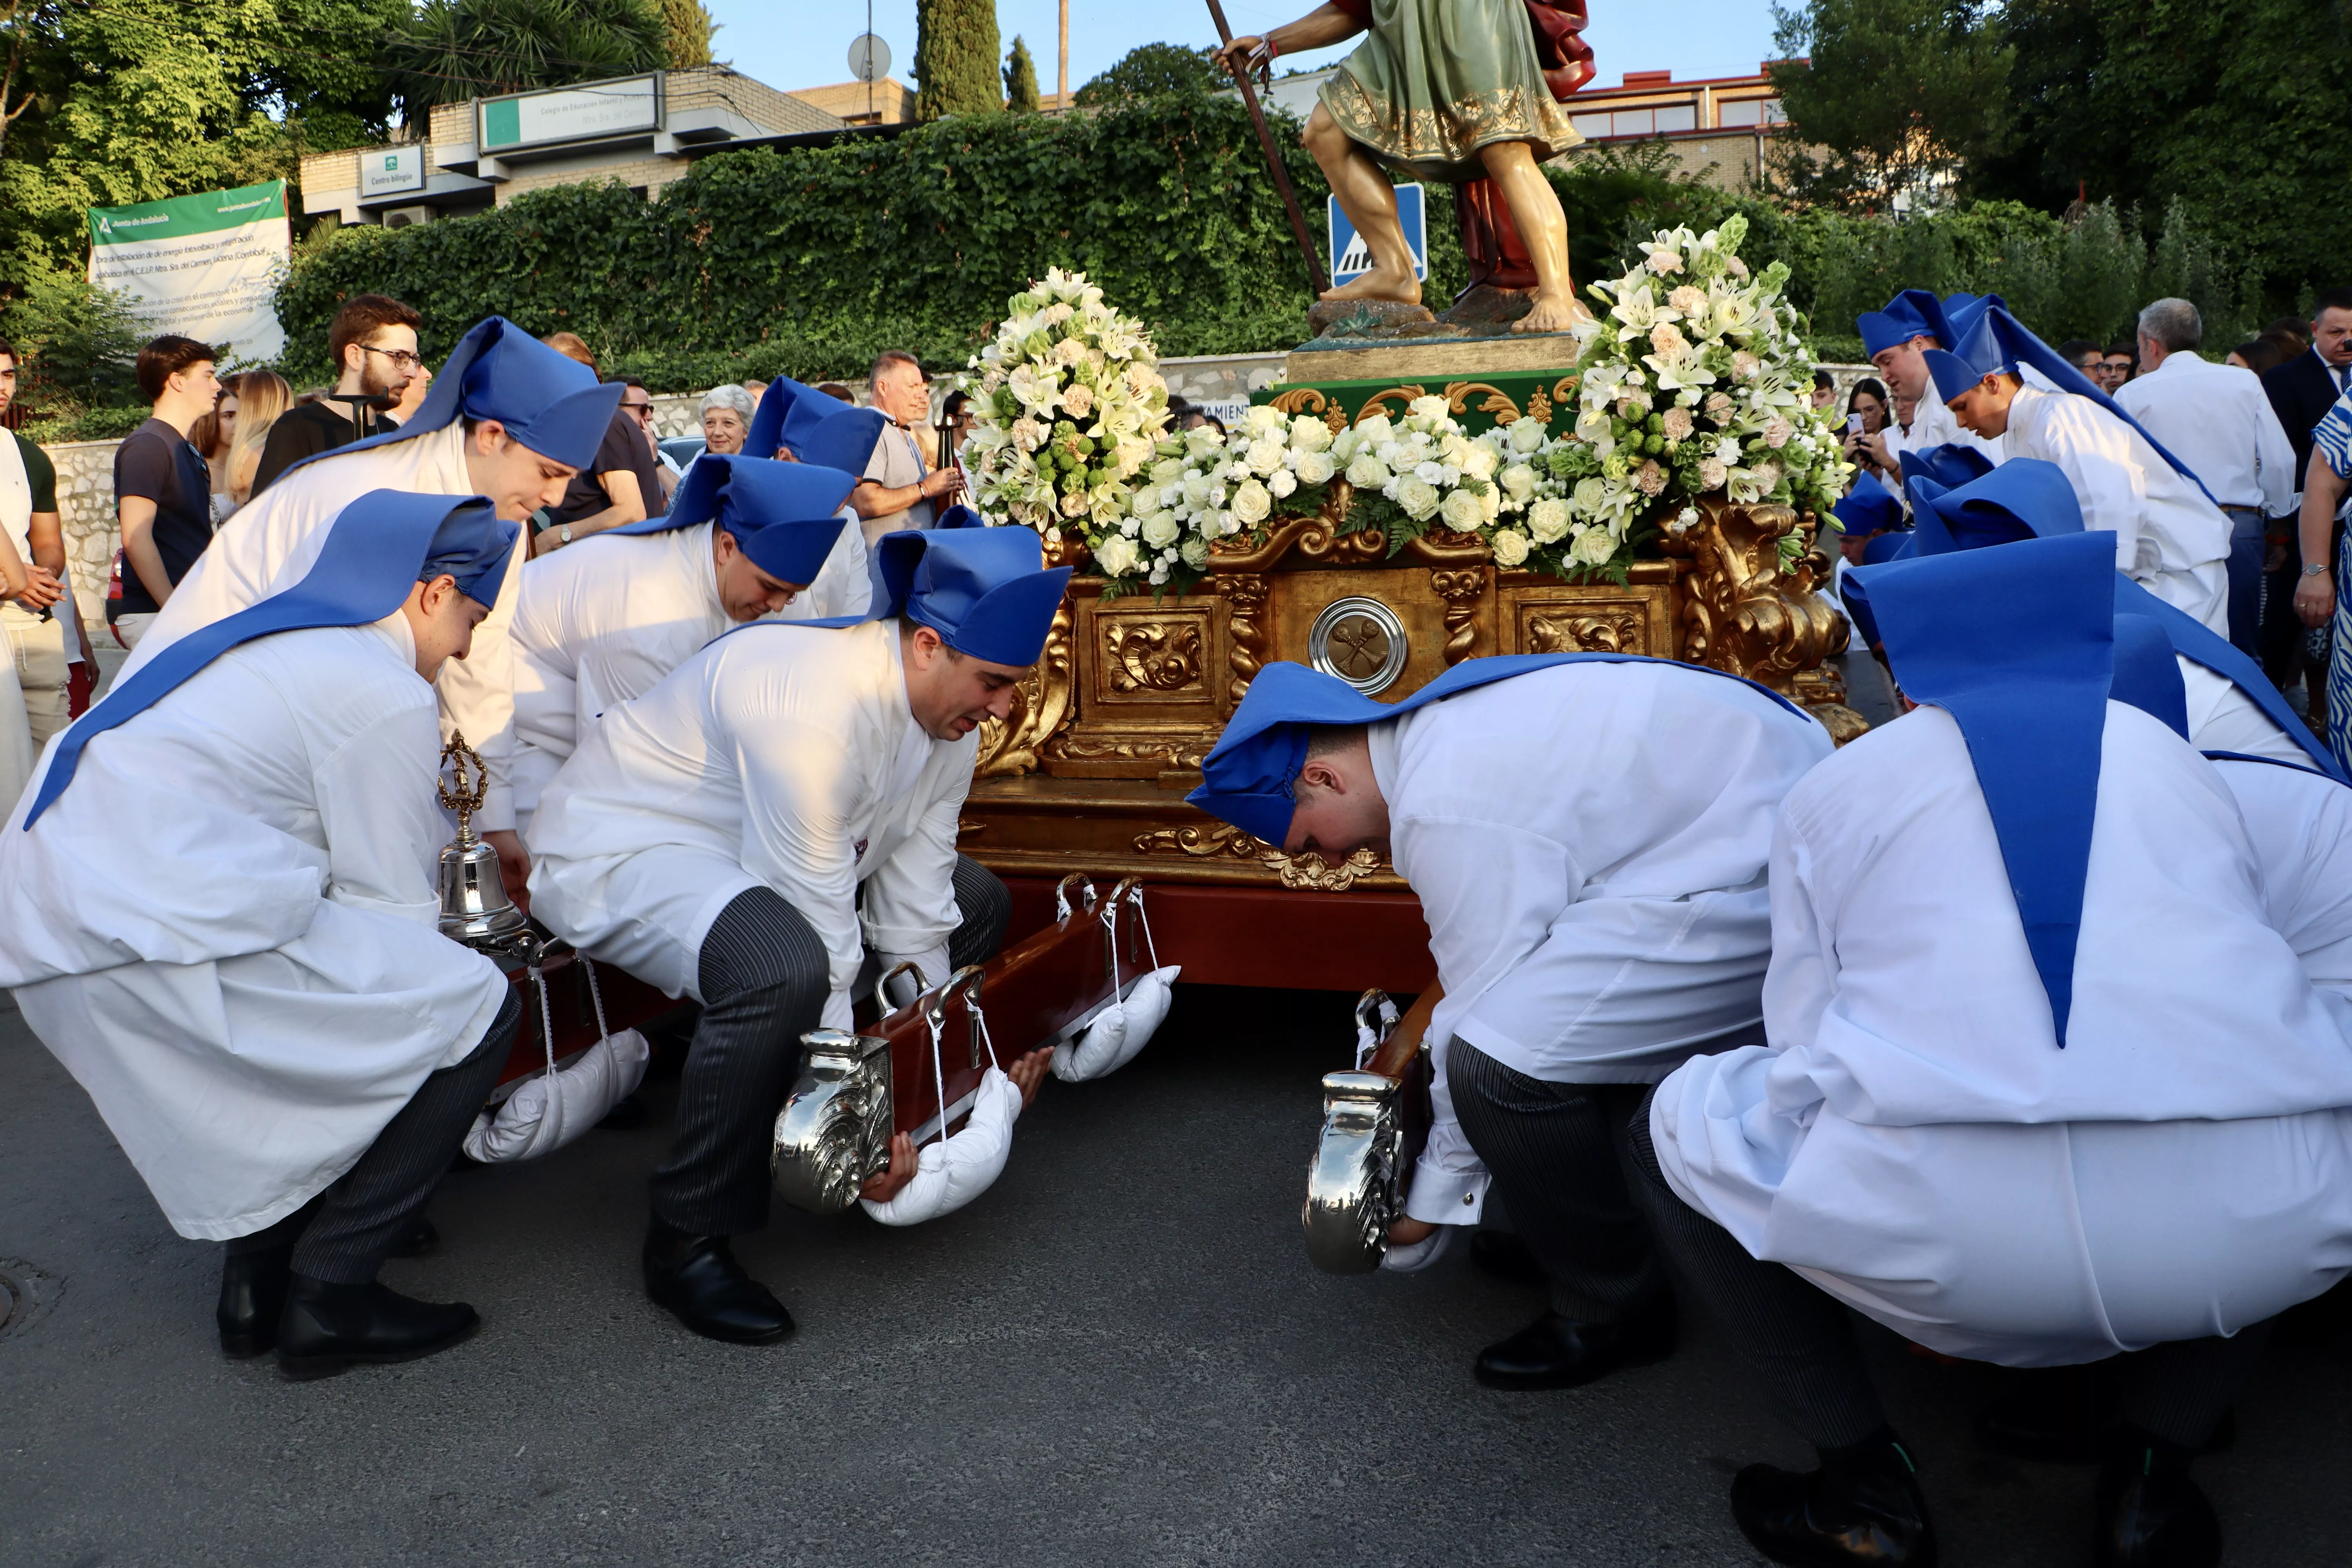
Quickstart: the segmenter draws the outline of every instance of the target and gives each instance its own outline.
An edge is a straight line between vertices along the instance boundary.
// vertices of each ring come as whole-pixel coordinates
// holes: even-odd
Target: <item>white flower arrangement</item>
[[[1130,492],[1166,430],[1168,395],[1152,345],[1139,325],[1104,303],[1102,290],[1079,274],[1054,268],[1025,292],[1013,296],[994,340],[969,363],[979,374],[975,395],[976,418],[960,455],[972,483],[971,503],[990,523],[1030,526],[1052,547],[1075,534],[1093,552],[1097,569],[1113,580],[1134,578],[1145,564],[1132,521]]]
[[[1661,230],[1641,247],[1646,259],[1622,277],[1589,289],[1607,312],[1575,329],[1581,345],[1576,420],[1570,436],[1551,439],[1524,421],[1481,437],[1503,453],[1501,516],[1488,536],[1498,564],[1533,566],[1563,577],[1622,576],[1636,546],[1657,530],[1679,531],[1697,522],[1696,498],[1719,492],[1735,503],[1780,502],[1828,519],[1848,472],[1833,416],[1809,404],[1814,364],[1796,332],[1800,319],[1781,297],[1789,269],[1778,261],[1755,277],[1737,254],[1747,222],[1737,215],[1717,231]]]

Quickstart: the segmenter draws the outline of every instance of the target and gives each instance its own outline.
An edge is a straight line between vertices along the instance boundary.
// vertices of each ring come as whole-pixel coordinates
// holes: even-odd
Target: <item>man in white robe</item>
[[[1848,746],[1788,795],[1772,851],[1773,955],[1764,997],[1769,1044],[1691,1061],[1660,1084],[1636,1131],[1640,1194],[1683,1278],[1714,1307],[1783,1416],[1821,1450],[1822,1468],[1804,1475],[1752,1465],[1732,1484],[1733,1513],[1752,1543],[1782,1562],[1927,1563],[1935,1552],[1910,1458],[1885,1423],[1844,1313],[1850,1306],[1932,1350],[2021,1367],[2084,1363],[2130,1351],[2099,1502],[2101,1562],[2217,1563],[2220,1527],[2186,1468],[2249,1374],[2271,1316],[2325,1289],[2352,1267],[2352,1005],[2312,984],[2266,908],[2262,870],[2230,790],[2168,723],[2109,695],[2170,677],[2161,633],[2115,616],[2105,542],[2080,534],[1861,570],[1899,682],[1924,707]]]
[[[2266,757],[2341,776],[2340,767],[2326,745],[2294,714],[2255,660],[2210,628],[2118,573],[2116,588],[2117,613],[2147,616],[2162,627],[2173,647],[2185,692],[2188,738],[2200,749]],[[1912,555],[1925,556],[2084,532],[2084,519],[2070,479],[2055,466],[2036,458],[2021,458],[1950,490],[1920,478],[1908,485],[1917,525],[1910,539]]]
[[[435,1352],[472,1331],[473,1309],[415,1302],[374,1282],[378,1267],[425,1204],[509,1055],[520,1007],[494,963],[439,934],[432,849],[442,838],[433,678],[446,658],[464,658],[519,533],[483,501],[377,491],[342,509],[299,585],[198,631],[147,663],[50,744],[33,785],[0,836],[0,972],[28,1025],[84,1087],[179,1235],[228,1243],[218,1320],[224,1351],[241,1357],[270,1351],[297,1376]]]
[[[2295,952],[2313,984],[2352,999],[2352,787],[2303,765],[2208,751],[2208,756],[2235,796],[2263,873],[2263,888],[2272,923]]]
[[[515,674],[514,804],[517,826],[527,842],[541,792],[602,713],[640,696],[730,626],[766,617],[800,620],[865,615],[872,601],[864,541],[845,504],[856,477],[835,470],[732,455],[708,455],[679,489],[667,515],[590,536],[576,545],[525,563],[511,635]]]
[[[1928,351],[1924,356],[1935,384],[1927,404],[1943,402],[1964,429],[2003,439],[2008,458],[2036,458],[2054,464],[2065,474],[2076,495],[2085,530],[2113,534],[2118,571],[2227,638],[2227,569],[2231,524],[2194,474],[2150,437],[2131,416],[2000,307],[1983,310],[1953,352]],[[2047,386],[2028,384],[2028,370],[2049,381]]]
[[[599,384],[593,373],[494,315],[471,329],[452,353],[415,417],[395,430],[299,462],[224,524],[149,627],[116,680],[127,679],[172,644],[299,581],[316,559],[328,522],[357,496],[377,489],[490,499],[502,519],[520,522],[540,508],[557,504],[570,478],[593,461],[625,387]],[[508,633],[527,549],[517,552],[467,659],[448,664],[437,683],[444,738],[460,731],[481,757],[489,779],[476,826],[497,849],[509,895],[522,900],[529,863],[516,829],[511,779],[514,673]]]
[[[878,547],[875,617],[854,625],[753,622],[717,639],[637,700],[607,712],[543,792],[533,823],[535,912],[561,938],[702,1009],[687,1058],[672,1150],[654,1173],[644,1267],[649,1296],[697,1333],[740,1343],[771,1343],[792,1331],[792,1315],[735,1260],[729,1237],[765,1225],[773,1121],[799,1067],[801,1036],[816,1027],[849,1028],[860,974],[911,959],[930,985],[994,952],[1010,910],[1003,884],[956,851],[959,811],[971,784],[981,721],[1006,716],[1017,681],[1040,655],[1070,573],[1044,570],[1040,540],[1026,529],[996,528],[889,534]],[[914,1152],[903,1140],[866,1195],[884,1202],[914,1175]],[[1048,1057],[1037,1052],[1013,1076],[1031,1091]]]
[[[1820,724],[1779,696],[1734,676],[1671,661],[1580,654],[1469,659],[1396,704],[1374,702],[1332,677],[1287,662],[1262,669],[1205,764],[1192,804],[1294,854],[1312,849],[1336,860],[1364,846],[1385,850],[1420,900],[1444,995],[1431,1019],[1436,1119],[1391,1242],[1425,1245],[1431,1226],[1475,1224],[1492,1170],[1527,1247],[1553,1283],[1552,1305],[1524,1331],[1482,1351],[1474,1371],[1487,1386],[1518,1389],[1569,1387],[1671,1353],[1675,1322],[1664,1270],[1623,1182],[1620,1132],[1639,1094],[1687,1057],[1755,1037],[1769,946],[1765,858],[1780,799],[1833,744]]]
[[[1865,355],[1895,395],[1913,401],[1916,409],[1908,431],[1890,423],[1885,429],[1863,440],[1874,458],[1887,470],[1908,473],[1903,455],[1924,458],[1945,447],[1958,447],[1980,456],[1989,466],[2000,464],[2006,455],[2000,438],[1987,439],[1961,427],[1937,396],[1923,354],[1928,349],[1950,350],[1982,302],[1978,297],[1957,293],[1940,300],[1925,289],[1906,289],[1897,294],[1882,311],[1865,312],[1856,320]]]

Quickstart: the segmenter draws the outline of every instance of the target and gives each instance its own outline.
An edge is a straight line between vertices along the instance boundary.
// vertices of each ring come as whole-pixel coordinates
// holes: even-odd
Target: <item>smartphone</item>
[[[1863,433],[1864,427],[1863,416],[1858,414],[1850,414],[1846,420],[1846,428],[1849,435],[1859,435]]]

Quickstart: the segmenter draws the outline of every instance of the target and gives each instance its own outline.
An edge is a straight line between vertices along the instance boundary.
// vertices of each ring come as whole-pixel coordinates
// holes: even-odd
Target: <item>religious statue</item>
[[[1420,304],[1421,291],[1383,163],[1424,179],[1454,182],[1475,283],[1534,284],[1529,307],[1511,329],[1522,332],[1560,332],[1591,314],[1573,293],[1564,211],[1538,163],[1580,140],[1560,99],[1591,78],[1591,51],[1576,36],[1584,25],[1584,0],[1333,0],[1265,36],[1234,37],[1219,57],[1238,77],[1282,55],[1329,46],[1362,32],[1369,36],[1322,87],[1302,138],[1324,172],[1339,204],[1365,242],[1372,265],[1360,278],[1324,291],[1322,300]]]

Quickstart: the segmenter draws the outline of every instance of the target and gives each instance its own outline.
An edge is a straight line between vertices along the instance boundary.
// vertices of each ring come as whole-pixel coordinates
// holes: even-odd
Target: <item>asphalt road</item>
[[[644,1176],[664,1140],[668,1087],[656,1085],[653,1127],[591,1136],[538,1164],[452,1175],[434,1205],[443,1252],[386,1269],[396,1288],[478,1306],[485,1331],[442,1357],[301,1385],[217,1355],[210,1324],[216,1249],[174,1238],[79,1091],[7,1009],[0,1018],[0,1270],[31,1285],[31,1307],[0,1335],[0,1564],[1752,1564],[1722,1500],[1738,1463],[1805,1457],[1755,1405],[1707,1325],[1693,1322],[1675,1358],[1572,1393],[1502,1395],[1475,1386],[1470,1357],[1538,1310],[1535,1293],[1448,1265],[1423,1276],[1335,1279],[1306,1264],[1297,1220],[1321,1073],[1345,1057],[1347,997],[1186,989],[1158,1040],[1111,1080],[1045,1089],[997,1187],[960,1215],[908,1232],[783,1210],[740,1253],[793,1306],[802,1330],[782,1347],[737,1349],[690,1337],[643,1300],[635,1277]],[[2232,1563],[2278,1568],[2343,1562],[2352,1537],[2347,1347],[2276,1352],[2242,1414],[2238,1446],[2202,1467],[2233,1534]],[[1883,1333],[1872,1342],[1899,1425],[1915,1442],[1953,1565],[2085,1563],[2091,1473],[1979,1456],[1966,1440],[1981,1374],[1916,1359]]]

